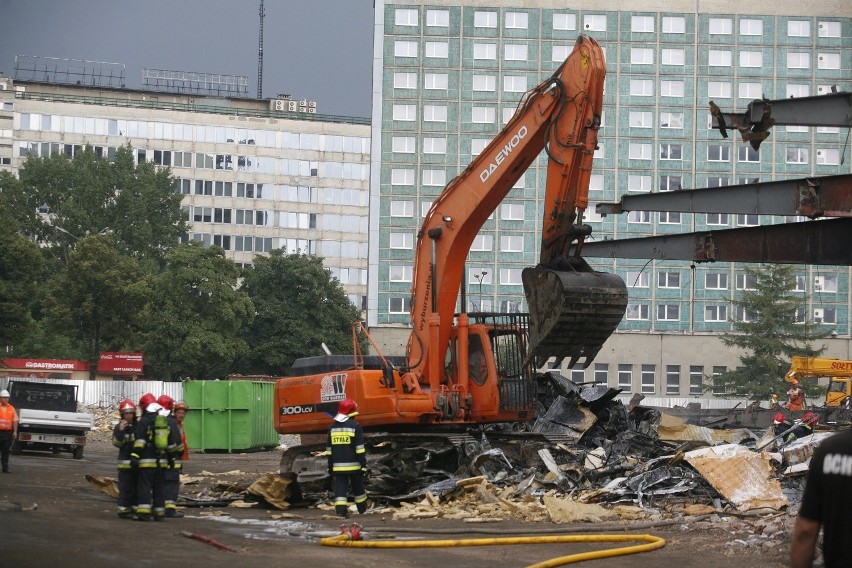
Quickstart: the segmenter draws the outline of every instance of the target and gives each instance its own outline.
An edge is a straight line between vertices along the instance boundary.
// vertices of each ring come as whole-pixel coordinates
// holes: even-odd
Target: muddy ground
[[[339,532],[340,521],[315,507],[290,509],[283,519],[279,510],[268,508],[240,508],[228,507],[184,508],[185,518],[149,524],[117,519],[114,500],[96,489],[84,478],[88,475],[114,477],[115,450],[106,440],[92,440],[82,460],[75,460],[68,454],[26,453],[11,457],[11,474],[0,474],[0,557],[4,566],[33,567],[64,565],[69,566],[232,566],[269,568],[285,561],[287,566],[328,567],[333,565],[436,568],[440,566],[501,568],[525,566],[559,556],[608,547],[595,544],[569,544],[403,549],[357,549],[321,547],[318,538]],[[662,549],[640,554],[585,562],[587,566],[676,567],[707,567],[759,565],[763,568],[787,566],[792,513],[774,514],[785,529],[756,539],[752,525],[735,516],[712,516],[659,526],[606,524],[593,527],[603,533],[651,534],[664,538],[668,544]],[[367,540],[417,540],[550,534],[590,529],[586,526],[506,521],[473,525],[457,520],[429,519],[394,521],[386,509],[356,518],[363,525]],[[277,471],[280,451],[240,454],[193,454],[185,466],[186,473],[243,471],[247,477]],[[237,551],[230,552],[185,536],[182,532],[205,536]]]

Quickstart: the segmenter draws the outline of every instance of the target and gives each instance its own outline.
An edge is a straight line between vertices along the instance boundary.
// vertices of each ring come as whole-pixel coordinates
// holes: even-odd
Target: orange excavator
[[[451,181],[432,205],[419,232],[414,262],[411,304],[411,333],[404,357],[362,356],[355,340],[355,355],[303,358],[295,362],[288,377],[277,380],[274,398],[277,432],[284,434],[325,433],[341,399],[353,398],[360,407],[359,421],[366,431],[427,433],[501,422],[523,422],[533,419],[536,390],[535,368],[564,359],[588,366],[623,317],[627,302],[626,286],[619,276],[592,270],[580,256],[583,241],[592,231],[583,219],[600,121],[606,68],[602,49],[594,39],[580,35],[570,55],[552,76],[524,95],[513,118],[461,174]],[[465,261],[478,231],[541,152],[546,151],[548,162],[539,265],[523,269],[522,278],[530,314],[455,313],[459,298],[465,308]],[[352,334],[367,331],[357,323]]]

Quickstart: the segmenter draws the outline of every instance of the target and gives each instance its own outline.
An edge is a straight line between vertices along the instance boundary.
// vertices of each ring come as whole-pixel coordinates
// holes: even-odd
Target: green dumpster
[[[279,446],[279,436],[273,425],[273,400],[275,383],[247,381],[193,381],[184,383],[184,399],[190,409],[184,423],[188,445],[193,451],[219,451],[238,452],[273,448]]]

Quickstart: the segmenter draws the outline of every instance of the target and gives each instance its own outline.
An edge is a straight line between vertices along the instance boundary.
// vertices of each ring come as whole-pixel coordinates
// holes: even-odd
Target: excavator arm
[[[583,280],[579,294],[607,303],[598,307],[609,315],[601,327],[596,309],[568,315],[576,328],[570,341],[548,341],[548,330],[531,331],[530,354],[558,357],[585,355],[589,362],[620,321],[626,307],[626,286],[617,276],[595,273],[578,257],[567,259],[570,244],[581,243],[591,230],[580,222],[586,206],[593,154],[597,144],[606,68],[602,50],[594,39],[580,35],[571,54],[552,76],[526,94],[509,123],[459,176],[450,182],[429,210],[419,231],[414,267],[411,309],[412,331],[407,350],[408,367],[402,382],[414,391],[420,385],[438,386],[453,326],[455,309],[470,247],[482,226],[541,152],[546,149],[549,160],[540,263],[530,281],[535,290],[531,292],[524,277],[533,329],[537,322],[549,321],[551,331],[560,331],[550,315],[535,315],[535,310],[570,312],[576,304],[570,300],[577,277]]]

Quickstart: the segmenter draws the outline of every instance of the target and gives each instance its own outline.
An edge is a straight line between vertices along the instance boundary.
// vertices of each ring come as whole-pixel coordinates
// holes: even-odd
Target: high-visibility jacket
[[[157,413],[151,412],[144,412],[137,425],[132,455],[138,457],[140,468],[168,467],[168,459],[173,459],[182,453],[183,448],[175,420],[169,420],[168,448],[164,451],[157,450],[154,441],[154,421]]]
[[[342,422],[335,421],[329,429],[328,440],[326,451],[328,458],[328,468],[330,473],[347,473],[358,472],[366,467],[366,453],[362,428],[355,419],[351,417]]]
[[[0,405],[0,430],[6,431],[10,431],[14,430],[14,422],[18,422],[17,412],[11,404],[4,405]]]

